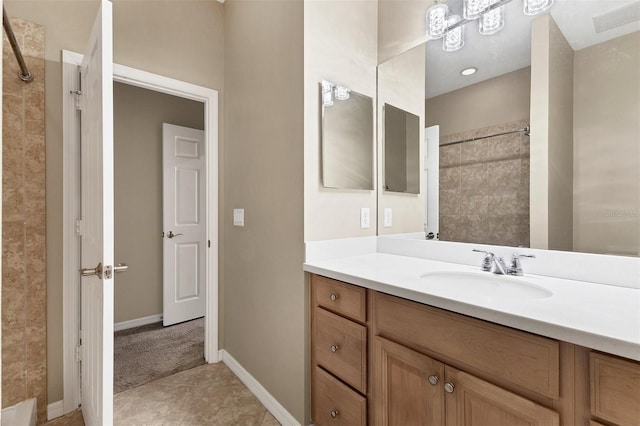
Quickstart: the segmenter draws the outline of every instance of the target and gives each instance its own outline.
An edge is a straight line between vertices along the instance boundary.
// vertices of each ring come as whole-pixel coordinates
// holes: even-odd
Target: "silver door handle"
[[[101,262],[94,268],[86,268],[80,269],[81,276],[98,276],[98,278],[102,279],[103,273],[103,267]]]
[[[126,272],[128,269],[128,265],[124,263],[118,263],[114,268],[114,272],[118,273],[119,272]]]
[[[168,238],[172,238],[183,235],[184,234],[180,233],[175,234],[171,231],[169,231],[169,233],[167,235]]]

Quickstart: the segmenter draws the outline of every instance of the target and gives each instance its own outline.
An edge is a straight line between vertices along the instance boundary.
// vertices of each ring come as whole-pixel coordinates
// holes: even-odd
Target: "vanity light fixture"
[[[350,98],[351,89],[341,85],[332,82],[327,80],[321,80],[322,94],[322,105],[326,107],[334,105],[334,98],[337,100],[346,100]]]
[[[460,74],[464,76],[469,76],[474,74],[477,72],[477,68],[473,67],[468,67],[470,68],[466,68],[461,71]]]
[[[443,38],[443,50],[452,52],[461,49],[464,45],[464,38],[463,27],[468,23],[474,20],[478,20],[478,27],[481,35],[491,35],[497,33],[504,27],[505,13],[505,5],[513,0],[463,0],[463,18],[455,14],[451,14],[445,0],[434,0],[435,4],[427,10],[426,15],[427,37],[431,40]],[[553,0],[523,0],[523,14],[528,15],[536,15],[549,9],[553,4]]]

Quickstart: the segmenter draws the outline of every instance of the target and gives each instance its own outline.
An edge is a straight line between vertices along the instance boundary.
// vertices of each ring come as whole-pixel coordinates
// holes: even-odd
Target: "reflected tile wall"
[[[11,19],[12,27],[34,80],[30,83],[24,83],[17,76],[19,68],[5,34],[3,45],[3,136],[2,151],[3,171],[2,230],[3,236],[2,261],[2,408],[10,406],[29,398],[37,398],[38,424],[46,422],[47,399],[46,330],[45,163],[44,68],[45,28],[25,20]]]
[[[440,240],[529,247],[529,137],[522,133],[514,133],[444,147],[440,147]],[[442,136],[441,143],[486,136],[522,128],[529,124],[525,121],[518,121],[455,134]]]

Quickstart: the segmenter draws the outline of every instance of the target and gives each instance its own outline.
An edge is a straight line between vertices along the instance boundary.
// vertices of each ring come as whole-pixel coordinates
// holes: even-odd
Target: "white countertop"
[[[328,259],[307,260],[303,270],[407,299],[507,326],[640,361],[640,293],[639,289],[527,274],[522,277],[509,277],[509,279],[522,280],[551,291],[553,295],[543,298],[497,298],[477,297],[474,292],[466,293],[429,288],[428,280],[419,278],[424,274],[444,271],[489,274],[478,267],[421,258],[376,252]]]

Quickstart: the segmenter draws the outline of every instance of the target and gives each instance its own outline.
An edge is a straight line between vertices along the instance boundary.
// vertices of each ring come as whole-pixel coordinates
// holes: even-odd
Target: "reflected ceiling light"
[[[464,27],[462,26],[458,26],[452,29],[448,29],[445,33],[443,43],[443,50],[450,52],[460,50],[464,45],[464,37],[463,39],[464,31],[463,33]],[[447,29],[458,23],[462,21],[462,18],[458,15],[450,15],[447,19]]]
[[[538,14],[543,12],[549,9],[553,4],[553,0],[524,0],[523,13],[529,16]]]
[[[470,68],[466,68],[461,71],[461,75],[465,76],[469,76],[476,73],[477,72],[477,68],[473,67],[468,67]]]
[[[328,107],[334,105],[334,98],[337,100],[346,100],[350,98],[351,89],[341,85],[332,82],[327,80],[321,80],[322,96],[322,103],[323,107]]]
[[[477,19],[480,35],[491,35],[497,33],[504,27],[505,13],[505,5],[513,0],[463,0],[463,19],[459,15],[451,14],[447,5],[442,3],[447,0],[434,0],[435,4],[426,11],[426,32],[429,40],[444,38],[443,47],[444,51],[455,51],[461,49],[464,45],[464,34],[463,27],[468,23]],[[523,0],[523,12],[527,15],[536,15],[549,9],[553,4],[553,0]]]

